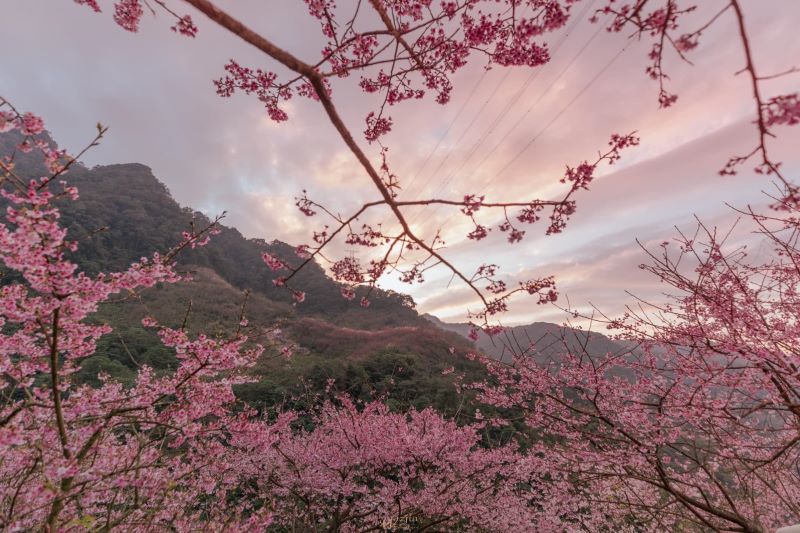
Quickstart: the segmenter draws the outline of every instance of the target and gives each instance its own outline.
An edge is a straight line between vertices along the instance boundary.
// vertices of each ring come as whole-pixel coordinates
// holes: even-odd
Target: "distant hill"
[[[514,357],[524,355],[533,357],[541,363],[560,360],[560,356],[566,353],[581,353],[584,348],[590,356],[600,358],[608,354],[626,354],[633,348],[626,343],[615,341],[599,333],[580,330],[543,322],[536,322],[528,325],[508,327],[501,334],[491,337],[480,331],[475,346],[486,354],[504,362],[511,362]],[[467,337],[471,329],[468,323],[447,323],[427,313],[424,317],[439,328]]]

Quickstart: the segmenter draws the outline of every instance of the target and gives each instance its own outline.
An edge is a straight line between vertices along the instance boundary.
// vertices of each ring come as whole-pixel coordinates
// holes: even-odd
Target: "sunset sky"
[[[486,261],[497,263],[511,280],[554,274],[563,299],[584,310],[591,303],[612,315],[633,299],[625,291],[647,298],[659,298],[660,286],[637,267],[645,259],[635,240],[656,244],[674,235],[674,227],[693,228],[695,215],[710,225],[729,226],[736,218],[727,206],[764,205],[771,181],[745,167],[738,177],[716,175],[729,156],[749,152],[757,141],[748,78],[734,75],[744,64],[733,16],[726,14],[710,29],[690,57],[694,65],[683,64],[674,53],[667,54],[670,90],[680,95],[675,107],[658,110],[657,85],[644,74],[650,42],[627,41],[625,34],[609,34],[584,18],[571,29],[546,36],[554,51],[552,62],[536,70],[494,68],[484,76],[479,56],[454,78],[453,101],[443,108],[430,100],[409,102],[390,110],[395,126],[386,139],[391,166],[405,186],[401,199],[436,196],[456,199],[477,192],[493,200],[548,198],[557,194],[564,165],[594,158],[611,134],[638,131],[642,142],[578,197],[578,211],[562,235],[544,237],[545,225],[528,227],[524,242],[510,246],[499,233],[480,243],[467,242],[465,218],[448,209],[408,210],[410,219],[424,235],[443,225],[449,256],[467,272]],[[92,137],[96,121],[111,126],[104,143],[85,157],[87,165],[133,162],[146,163],[180,203],[212,215],[228,211],[227,223],[247,236],[304,243],[323,221],[305,218],[294,206],[294,198],[303,188],[334,211],[347,213],[365,201],[377,199],[377,192],[328,122],[319,104],[294,98],[288,106],[289,122],[271,123],[257,99],[238,95],[226,100],[216,96],[212,83],[230,57],[248,66],[281,71],[267,58],[187,8],[200,28],[196,40],[170,32],[167,17],[146,15],[139,34],[129,34],[112,23],[110,12],[97,14],[70,1],[5,0],[3,13],[8,22],[0,33],[0,49],[5,50],[0,93],[20,108],[41,114],[58,143],[74,152]],[[755,55],[762,73],[778,72],[800,62],[800,39],[794,38],[800,5],[796,0],[750,0],[744,3]],[[220,4],[264,34],[306,60],[317,56],[321,47],[318,24],[308,16],[301,2],[273,2],[275,11],[268,17],[254,17],[264,0],[239,0]],[[382,286],[411,293],[421,310],[448,320],[463,320],[467,308],[477,306],[473,295],[442,269],[432,272],[425,285],[408,287],[389,275]],[[377,100],[360,92],[354,78],[333,82],[334,97],[350,128],[358,133]],[[503,322],[564,321],[563,311],[517,298]],[[800,129],[784,128],[772,149],[791,177],[800,170]],[[768,82],[768,95],[797,90],[800,74]],[[715,0],[697,0],[701,7],[693,19],[701,24],[724,4]],[[573,8],[576,14],[593,0],[584,0]],[[746,231],[734,240],[748,240]]]

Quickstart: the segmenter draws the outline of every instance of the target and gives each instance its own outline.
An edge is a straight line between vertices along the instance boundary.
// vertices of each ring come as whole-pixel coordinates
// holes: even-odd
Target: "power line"
[[[416,182],[422,171],[448,134],[452,127],[460,116],[476,91],[488,74],[488,69],[484,69],[483,73],[470,92],[469,96],[464,102],[444,132],[438,140],[434,148],[429,152],[427,157],[410,182],[406,187],[406,190],[411,190],[412,185]],[[462,134],[456,142],[457,145],[469,130],[488,103],[491,99],[492,95],[496,94],[509,75],[508,70],[503,77],[481,106]],[[451,151],[449,151],[433,173],[432,175],[436,174],[443,164],[449,157]],[[525,7],[521,15],[531,6],[528,3]]]
[[[500,169],[490,181],[485,184],[481,191],[482,193],[492,183],[520,157],[542,135],[591,87],[616,61],[627,49],[631,42],[629,40],[624,47],[615,54],[593,78],[562,108],[548,124],[543,128],[513,157]]]
[[[484,132],[472,145],[468,151],[468,155],[456,169],[449,173],[447,177],[433,190],[432,197],[440,193],[467,163],[494,130],[516,104],[527,89],[538,78],[544,66],[531,72],[523,84],[505,106],[501,112]],[[582,10],[575,18],[573,23],[555,44],[553,55],[557,54],[561,47],[585,16],[596,0],[592,0],[584,6]],[[497,89],[508,76],[511,71],[507,70],[502,80],[490,97],[486,101],[467,128],[456,143],[457,145],[483,110],[490,99],[497,93]],[[453,152],[451,151],[439,164],[433,174],[434,176]],[[411,223],[416,222],[425,210],[424,206],[414,217]],[[551,89],[549,87],[545,93]]]
[[[485,184],[477,194],[481,194],[501,175],[547,131],[595,82],[606,72],[627,49],[633,41],[629,40],[622,49],[619,50],[583,87],[566,105],[561,108],[557,114],[522,147],[499,171],[495,173],[494,177]],[[439,204],[431,215],[432,217],[442,207]],[[454,214],[445,221],[445,225],[456,215]]]
[[[488,159],[503,143],[510,135],[523,121],[527,115],[536,108],[543,99],[570,68],[579,57],[597,37],[604,28],[603,26],[598,26],[598,28],[592,36],[572,58],[567,65],[563,68],[550,85],[545,91],[541,92],[536,100],[518,119],[514,124],[492,148],[486,152],[484,156],[476,166],[472,170],[466,179],[471,178],[483,165]]]
[[[507,69],[500,81],[496,84],[489,97],[486,98],[470,122],[462,132],[458,139],[456,140],[455,145],[459,145],[468,132],[469,132],[476,121],[488,104],[492,97],[496,94],[507,79],[510,73]],[[454,152],[450,149],[429,176],[435,176]],[[425,187],[424,184],[420,194],[424,191]],[[485,71],[484,74],[485,76],[488,71]]]
[[[406,186],[406,190],[411,190],[412,186],[420,176],[422,171],[427,165],[433,155],[447,136],[453,126],[465,109],[467,105],[475,94],[478,88],[482,83],[486,77],[488,71],[484,70],[483,74],[475,85],[474,85],[467,98],[463,103],[451,121],[446,129],[439,138],[436,144],[428,154],[424,161],[410,181]]]

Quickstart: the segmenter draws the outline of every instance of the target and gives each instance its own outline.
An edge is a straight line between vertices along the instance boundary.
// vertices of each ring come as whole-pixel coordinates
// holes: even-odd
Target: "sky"
[[[554,274],[561,294],[559,304],[587,311],[592,305],[614,316],[636,297],[662,299],[663,288],[638,267],[646,258],[637,241],[651,246],[674,236],[678,228],[689,232],[698,219],[725,228],[737,218],[729,206],[764,205],[771,182],[746,167],[734,178],[716,174],[730,156],[749,151],[755,145],[754,106],[746,76],[734,74],[744,65],[735,19],[728,13],[706,32],[689,65],[668,53],[669,89],[680,97],[672,109],[658,110],[657,85],[644,74],[650,43],[604,32],[583,17],[574,26],[546,37],[554,53],[551,63],[533,70],[495,68],[485,74],[478,57],[455,76],[451,103],[443,107],[429,100],[409,102],[390,110],[395,124],[386,139],[390,165],[404,186],[401,200],[433,196],[457,199],[474,192],[499,201],[553,197],[565,165],[593,159],[612,133],[637,131],[642,141],[577,197],[578,210],[563,234],[544,236],[545,226],[530,226],[524,242],[509,246],[498,232],[477,244],[464,238],[469,229],[463,216],[444,208],[408,209],[413,228],[429,236],[441,226],[450,258],[467,272],[488,261],[500,265],[507,282]],[[99,15],[68,0],[4,0],[0,49],[5,50],[0,78],[0,93],[19,108],[41,114],[58,144],[76,152],[92,137],[97,121],[110,127],[106,140],[84,158],[88,165],[135,162],[148,165],[179,202],[212,216],[227,211],[226,223],[239,229],[245,236],[304,243],[323,221],[305,218],[294,206],[294,198],[304,189],[335,212],[346,213],[377,197],[377,192],[315,102],[293,99],[287,107],[289,122],[272,123],[255,97],[218,98],[212,83],[230,57],[246,65],[282,72],[272,61],[185,6],[173,1],[179,11],[192,14],[200,30],[195,40],[169,32],[170,19],[146,14],[138,34],[125,32],[111,21],[111,1]],[[800,3],[795,0],[744,0],[743,5],[758,68],[765,73],[781,72],[800,59],[800,41],[794,37],[800,17]],[[221,1],[220,5],[293,53],[310,60],[322,49],[318,26],[299,2]],[[410,287],[389,276],[382,286],[411,294],[421,310],[455,322],[477,306],[474,296],[441,268],[430,271],[424,284]],[[360,92],[353,79],[333,82],[334,98],[347,124],[357,133],[377,100]],[[558,306],[539,306],[524,298],[515,300],[503,320],[508,325],[542,321],[562,322],[566,316]],[[772,149],[791,177],[800,169],[800,128],[782,128]],[[778,78],[764,86],[768,95],[797,91],[800,75]],[[698,25],[725,5],[719,0],[703,0],[687,27]],[[590,2],[587,12],[603,2],[584,0],[574,10]],[[736,242],[750,239],[745,231]],[[372,156],[377,152],[362,141]]]

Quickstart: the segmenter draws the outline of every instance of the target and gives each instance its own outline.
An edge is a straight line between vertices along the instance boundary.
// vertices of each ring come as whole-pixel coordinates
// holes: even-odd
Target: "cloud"
[[[582,193],[578,200],[578,209],[563,234],[543,236],[544,227],[530,226],[524,242],[509,247],[499,234],[478,244],[463,238],[459,241],[451,241],[450,256],[469,273],[484,261],[503,265],[509,283],[555,274],[563,299],[569,297],[570,303],[584,309],[592,302],[611,314],[622,312],[625,304],[633,301],[627,290],[641,297],[658,300],[664,289],[658,281],[638,268],[647,258],[635,240],[652,245],[676,237],[677,227],[690,232],[697,224],[695,216],[708,225],[726,228],[734,224],[737,215],[729,206],[744,208],[748,205],[764,209],[771,200],[760,191],[770,189],[770,181],[746,167],[738,176],[722,178],[715,173],[726,154],[751,147],[753,128],[749,122],[742,121],[662,155],[619,170],[596,181],[588,192]],[[463,320],[465,307],[476,305],[476,299],[469,291],[447,288],[451,274],[440,266],[430,277],[431,283],[412,292],[417,297],[423,311]],[[559,312],[520,297],[503,320],[515,324],[548,319]],[[800,141],[800,131],[786,129],[772,147],[778,157],[785,156],[787,174],[796,175],[800,168],[793,151]]]
[[[477,245],[464,239],[468,227],[463,216],[447,208],[408,208],[415,227],[428,236],[444,226],[449,256],[467,272],[484,262],[499,263],[510,278],[557,274],[571,299],[615,306],[623,300],[622,287],[647,283],[638,277],[634,238],[650,239],[669,234],[673,225],[690,223],[692,214],[713,219],[725,211],[724,203],[760,202],[769,181],[748,171],[724,180],[715,175],[729,155],[749,151],[756,139],[751,120],[754,109],[746,77],[733,75],[744,65],[739,42],[731,37],[733,18],[724,17],[707,31],[689,66],[673,55],[667,56],[670,89],[680,95],[677,105],[666,111],[657,109],[657,87],[644,73],[648,44],[634,41],[611,63],[625,44],[625,36],[602,31],[583,21],[561,43],[551,63],[535,71],[495,68],[485,74],[478,60],[456,75],[452,103],[444,108],[430,101],[410,101],[388,111],[396,120],[387,140],[391,167],[403,183],[402,200],[434,195],[453,199],[477,193],[498,200],[550,197],[558,193],[564,165],[593,159],[612,133],[639,130],[643,145],[626,153],[618,165],[605,169],[590,191],[578,196],[578,211],[564,234],[545,238],[542,227],[531,227],[524,242],[510,248],[499,234]],[[317,103],[297,98],[289,103],[290,122],[270,123],[257,99],[239,96],[224,101],[215,94],[211,80],[221,75],[223,65],[232,57],[247,65],[284,72],[258,52],[196,14],[201,31],[193,41],[170,32],[165,17],[144,21],[140,35],[127,34],[112,23],[109,13],[98,14],[69,2],[52,3],[46,11],[30,0],[7,0],[4,5],[5,24],[0,43],[6,54],[0,92],[23,109],[40,113],[60,144],[74,150],[90,139],[96,120],[111,126],[107,140],[86,157],[89,165],[137,161],[149,165],[180,202],[211,214],[228,211],[228,221],[247,236],[307,243],[324,221],[304,217],[294,209],[294,198],[305,188],[334,212],[345,213],[377,196],[367,176],[339,139]],[[795,0],[774,0],[766,10],[753,1],[744,5],[759,66],[767,74],[786,69],[785,58],[800,57],[800,40],[792,39],[800,7]],[[321,48],[318,26],[300,2],[285,2],[264,17],[262,0],[240,0],[225,7],[303,58],[315,57]],[[471,295],[441,268],[429,273],[430,284],[412,288],[387,277],[386,287],[411,292],[425,310],[452,316],[469,305]],[[333,80],[338,110],[356,134],[363,129],[364,117],[379,101],[359,91],[355,79]],[[797,132],[787,128],[775,150],[795,175],[800,165]],[[508,320],[522,321],[555,316],[551,309],[519,303]],[[769,95],[795,90],[796,77],[773,80],[767,89]],[[723,2],[702,2],[692,24],[717,11]],[[362,222],[386,220],[386,211],[367,215]],[[378,147],[362,144],[374,158]],[[554,48],[562,35],[549,39]]]

